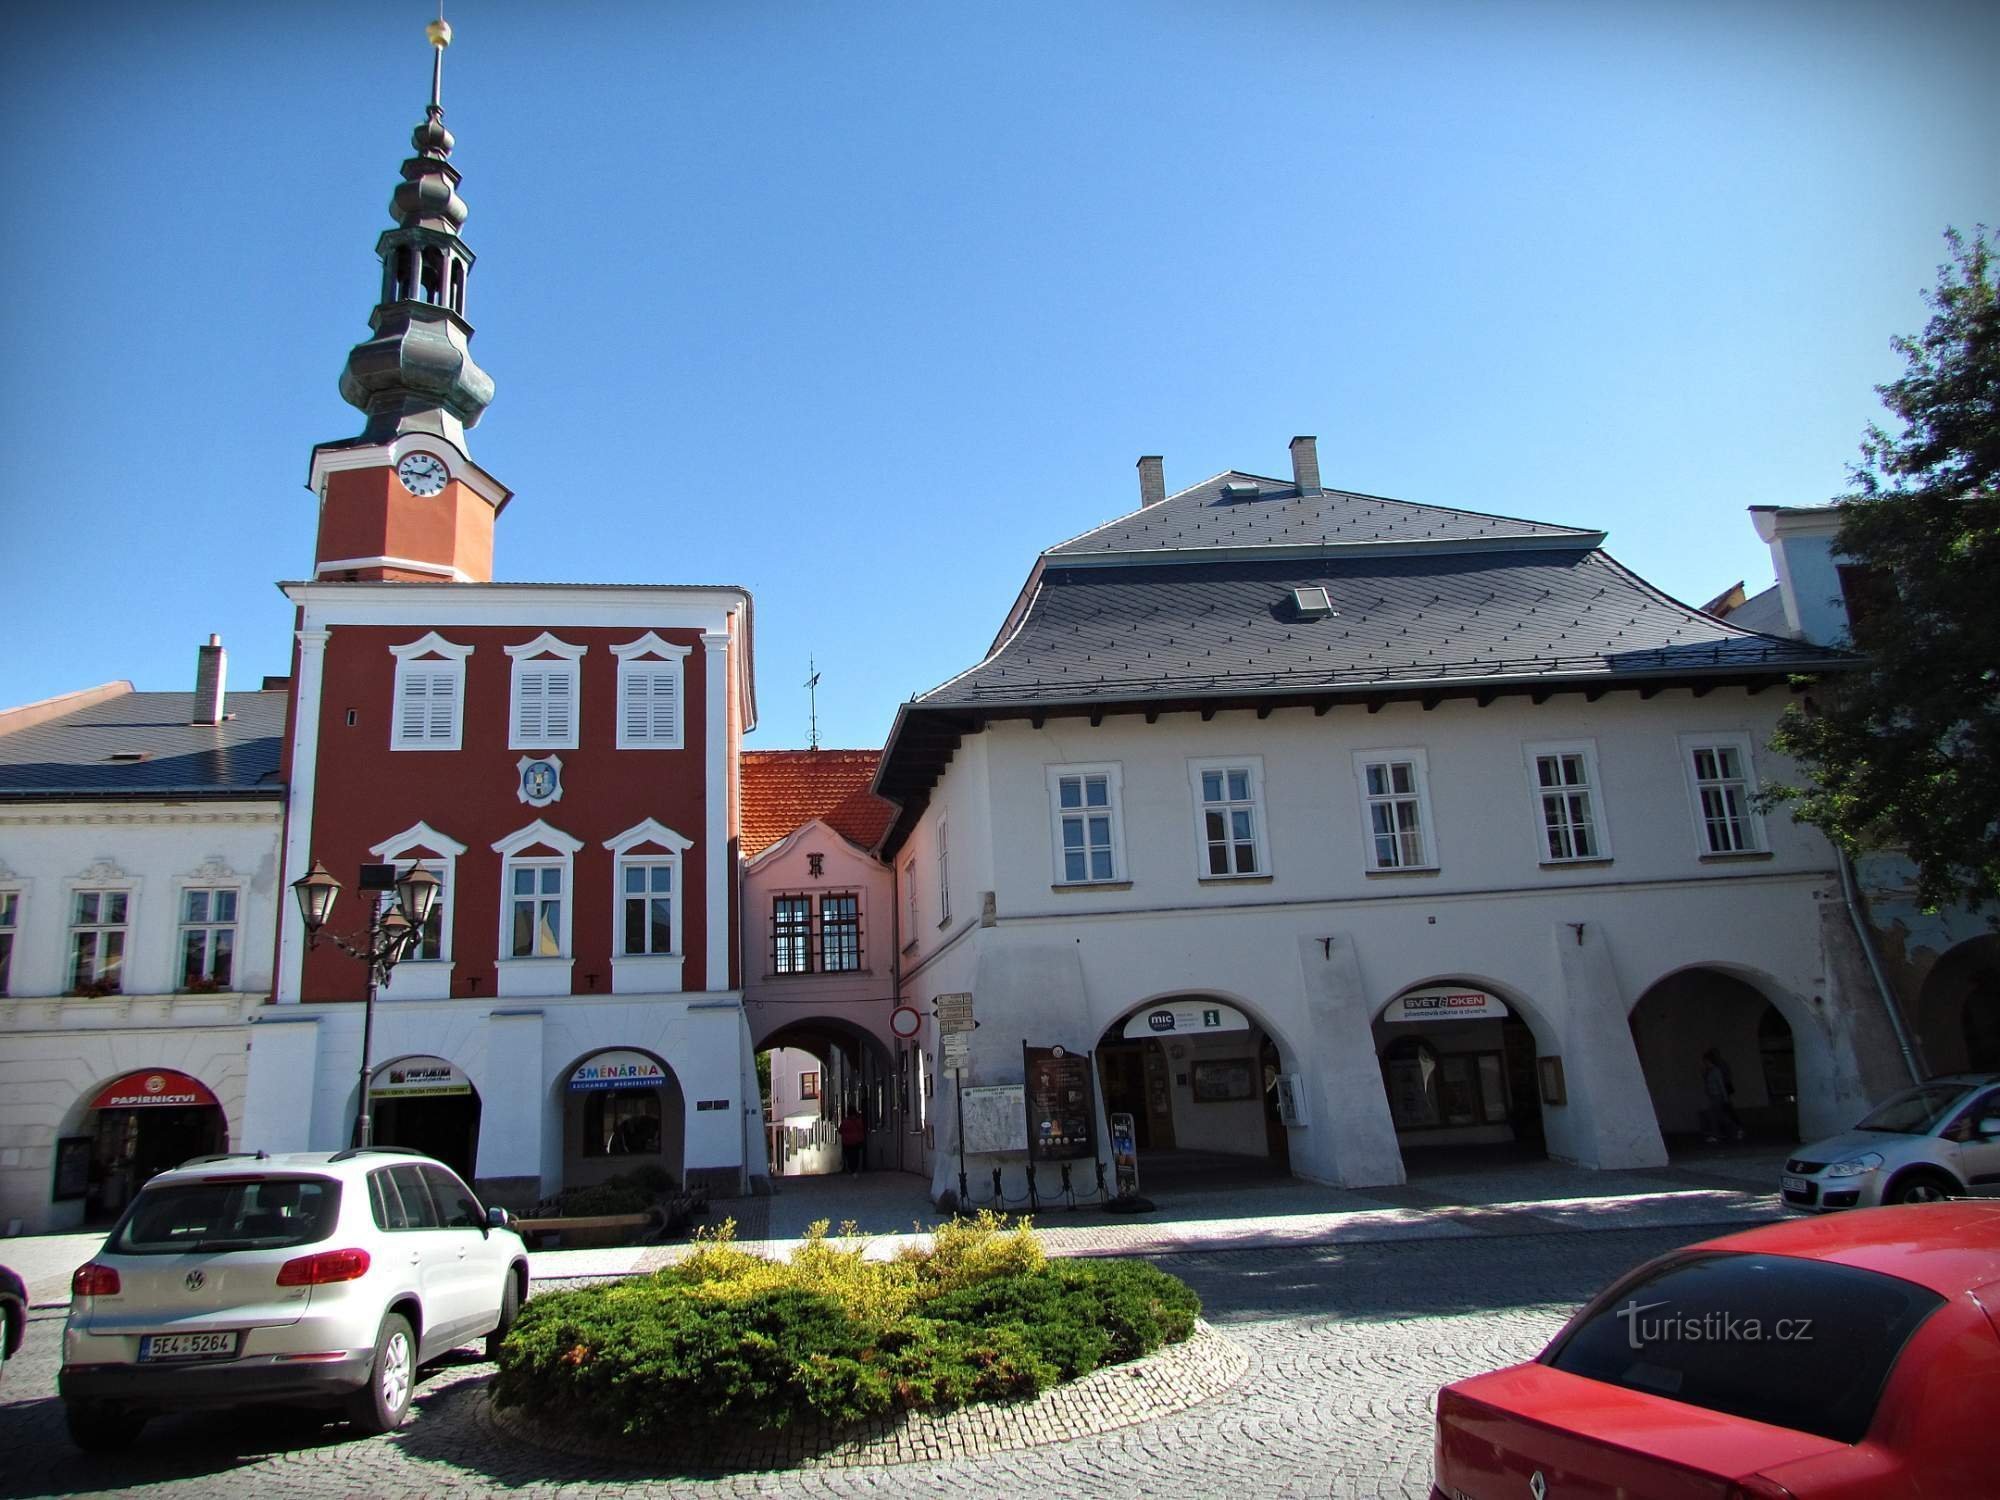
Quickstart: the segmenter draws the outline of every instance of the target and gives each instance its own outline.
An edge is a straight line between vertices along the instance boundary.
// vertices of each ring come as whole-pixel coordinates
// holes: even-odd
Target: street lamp
[[[417,864],[400,876],[394,864],[362,865],[359,884],[363,891],[394,890],[395,902],[386,906],[377,898],[371,901],[366,939],[356,943],[329,931],[324,935],[341,951],[367,964],[368,972],[359,1076],[359,1092],[352,1144],[365,1147],[371,1144],[370,1075],[373,1011],[378,987],[387,984],[395,965],[415,950],[442,887],[437,875]],[[309,950],[316,947],[342,885],[316,860],[307,874],[292,885],[307,932]]]

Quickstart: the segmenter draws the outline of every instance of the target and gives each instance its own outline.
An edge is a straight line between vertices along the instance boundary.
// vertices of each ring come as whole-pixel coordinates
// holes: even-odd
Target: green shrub
[[[684,1262],[649,1276],[532,1298],[503,1346],[493,1396],[501,1406],[527,1406],[548,1417],[611,1434],[687,1437],[695,1442],[737,1425],[772,1429],[811,1419],[836,1427],[901,1410],[950,1409],[971,1402],[1022,1399],[1106,1365],[1138,1357],[1192,1333],[1200,1302],[1185,1285],[1142,1261],[1047,1261],[1028,1227],[1007,1228],[990,1218],[938,1232],[938,1250],[871,1262],[860,1244],[836,1245],[821,1222],[787,1262],[771,1262],[735,1247],[731,1222],[703,1236]]]

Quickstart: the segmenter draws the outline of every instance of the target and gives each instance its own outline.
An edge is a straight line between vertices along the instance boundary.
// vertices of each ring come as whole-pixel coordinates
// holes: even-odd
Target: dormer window
[[[391,724],[391,750],[456,750],[461,747],[465,661],[475,648],[449,642],[433,632],[414,642],[388,648],[397,661]]]
[[[1221,486],[1221,497],[1227,504],[1254,500],[1260,496],[1260,490],[1255,483],[1244,481],[1230,481]]]
[[[513,663],[508,745],[510,749],[574,749],[578,743],[580,659],[588,648],[566,644],[547,632],[527,644],[505,648]]]

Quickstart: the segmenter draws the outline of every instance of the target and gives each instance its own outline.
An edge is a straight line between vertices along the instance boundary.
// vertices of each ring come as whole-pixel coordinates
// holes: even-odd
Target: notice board
[[[1090,1054],[1073,1052],[1062,1047],[1038,1048],[1023,1046],[1029,1151],[1034,1159],[1056,1161],[1095,1157],[1094,1104]]]
[[[963,1150],[968,1153],[996,1154],[1025,1152],[1028,1148],[1027,1123],[1023,1085],[966,1087],[959,1092],[963,1108]]]

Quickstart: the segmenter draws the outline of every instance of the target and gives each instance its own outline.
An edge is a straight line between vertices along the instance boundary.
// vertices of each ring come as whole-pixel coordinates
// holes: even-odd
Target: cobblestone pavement
[[[157,1419],[130,1454],[86,1458],[67,1445],[53,1392],[62,1313],[50,1308],[34,1315],[26,1346],[0,1386],[0,1495],[395,1496],[441,1494],[644,1496],[833,1496],[979,1493],[1034,1496],[1211,1495],[1233,1490],[1278,1496],[1425,1496],[1428,1489],[1434,1391],[1440,1383],[1532,1355],[1578,1302],[1631,1264],[1705,1234],[1687,1226],[1541,1233],[1475,1231],[1458,1237],[1184,1254],[1156,1258],[1199,1290],[1209,1320],[1248,1355],[1248,1373],[1224,1393],[1171,1416],[1097,1436],[955,1462],[710,1477],[668,1477],[599,1459],[569,1457],[506,1441],[480,1413],[491,1368],[468,1350],[427,1371],[408,1427],[373,1440],[270,1413],[200,1414]]]

